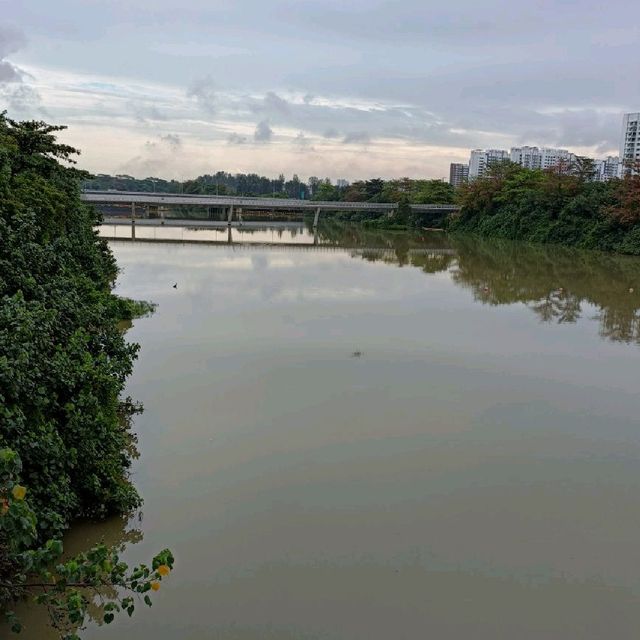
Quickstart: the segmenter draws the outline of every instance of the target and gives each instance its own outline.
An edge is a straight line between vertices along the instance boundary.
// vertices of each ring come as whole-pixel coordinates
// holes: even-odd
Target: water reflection
[[[76,522],[64,539],[64,556],[65,560],[98,544],[104,544],[113,551],[122,554],[130,551],[132,546],[142,542],[143,534],[140,524],[142,520],[142,512],[126,517],[113,517],[101,522],[84,521]],[[16,610],[24,625],[23,633],[15,638],[22,637],[33,640],[59,640],[60,635],[50,627],[48,614],[45,607],[36,605],[29,601],[19,605]],[[115,598],[117,594],[114,588],[102,587],[96,593],[86,594],[91,603],[87,610],[87,623],[94,628],[103,626],[104,609],[103,604]],[[9,630],[0,623],[0,635],[5,631],[10,638]],[[80,630],[69,628],[69,633]]]
[[[543,246],[523,246],[511,243],[483,242],[460,239],[453,242],[460,255],[452,275],[455,282],[471,289],[478,300],[490,304],[504,304],[525,303],[543,322],[574,323],[595,308],[595,318],[600,322],[600,334],[610,340],[640,343],[640,262],[637,258]]]
[[[363,251],[362,258],[373,262],[382,261],[402,266],[410,264],[429,274],[448,271],[456,284],[472,291],[476,300],[484,304],[499,305],[525,304],[542,322],[562,324],[575,323],[586,315],[600,323],[600,336],[616,341],[640,343],[640,260],[634,257],[567,249],[559,247],[541,246],[458,237],[449,238],[442,234],[413,236],[399,235],[387,236],[386,240],[393,252],[382,255],[376,252]],[[452,249],[456,254],[441,254],[412,252],[421,242],[423,246]],[[351,235],[350,241],[381,242],[376,235],[356,232]]]
[[[635,639],[640,623],[640,556],[636,539],[640,524],[640,439],[637,331],[639,259],[447,238],[443,234],[390,234],[325,224],[318,231],[318,247],[212,246],[112,242],[121,269],[119,293],[159,303],[153,317],[135,321],[129,335],[143,346],[126,393],[143,402],[147,410],[136,419],[141,457],[135,464],[135,481],[145,498],[144,541],[126,548],[129,561],[141,562],[166,545],[176,551],[176,569],[154,608],[107,628],[90,627],[86,638],[173,638],[384,640],[397,637],[496,640],[566,640]]]

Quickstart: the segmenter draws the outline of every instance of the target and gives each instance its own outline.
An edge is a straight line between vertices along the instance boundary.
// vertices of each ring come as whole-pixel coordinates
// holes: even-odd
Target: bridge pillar
[[[135,219],[132,219],[131,224],[131,236],[132,240],[135,240],[136,236],[136,230],[135,223]]]
[[[320,213],[320,208],[319,206],[316,210],[314,218],[313,227],[315,229],[317,229]]]
[[[230,205],[228,215],[228,225],[231,225],[232,223],[234,211],[234,209],[233,205]]]

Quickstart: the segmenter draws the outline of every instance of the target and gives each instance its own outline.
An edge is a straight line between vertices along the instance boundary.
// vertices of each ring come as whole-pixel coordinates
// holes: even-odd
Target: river
[[[126,392],[146,407],[135,423],[141,457],[134,464],[133,479],[146,501],[142,512],[129,520],[77,525],[67,537],[66,548],[77,551],[102,538],[121,547],[127,562],[145,561],[167,545],[176,555],[176,568],[154,599],[154,605],[104,627],[90,621],[83,638],[177,640],[376,640],[429,638],[453,640],[636,639],[640,628],[640,310],[640,259],[425,235],[369,233],[353,228],[327,227],[315,240],[307,229],[234,230],[231,245],[226,231],[145,230],[160,240],[202,238],[219,244],[113,241],[111,245],[121,269],[117,293],[158,303],[156,314],[136,321],[128,335],[142,347]],[[27,613],[24,640],[53,638],[38,612]]]

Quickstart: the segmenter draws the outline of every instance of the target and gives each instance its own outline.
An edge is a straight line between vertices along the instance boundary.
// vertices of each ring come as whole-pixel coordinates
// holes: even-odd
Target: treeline
[[[213,195],[232,195],[252,197],[271,197],[334,201],[361,202],[399,202],[405,199],[411,203],[453,203],[454,190],[448,183],[441,180],[417,180],[406,178],[385,181],[379,178],[347,184],[334,184],[329,178],[321,179],[313,176],[305,183],[295,174],[290,180],[281,174],[276,180],[254,174],[230,174],[223,171],[182,182],[151,177],[143,179],[138,179],[125,175],[112,176],[101,174],[84,181],[83,187],[87,189]]]
[[[568,171],[561,166],[546,170],[529,170],[512,163],[503,163],[491,167],[486,175],[462,187],[456,197],[462,210],[447,221],[450,231],[474,233],[478,235],[539,243],[547,243],[640,255],[640,165],[623,179],[615,179],[605,182],[593,182],[585,172]]]
[[[101,216],[80,200],[80,184],[88,175],[71,167],[76,150],[55,141],[58,128],[41,122],[13,122],[0,112],[0,614],[12,601],[29,593],[33,579],[42,586],[39,595],[61,626],[65,621],[74,627],[82,623],[88,602],[78,591],[67,593],[66,582],[87,586],[111,584],[123,586],[126,565],[111,561],[111,554],[104,548],[52,575],[63,548],[57,541],[74,519],[125,513],[141,504],[138,494],[128,479],[128,470],[136,448],[127,426],[136,405],[120,398],[139,348],[127,342],[117,323],[135,313],[134,305],[111,294],[118,268],[107,244],[94,230]],[[10,617],[14,629],[19,630],[19,622]],[[106,623],[114,615],[105,613]]]

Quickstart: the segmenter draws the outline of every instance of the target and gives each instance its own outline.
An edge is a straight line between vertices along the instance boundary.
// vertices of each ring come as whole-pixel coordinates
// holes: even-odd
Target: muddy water
[[[496,640],[636,638],[640,627],[640,403],[637,386],[640,367],[640,260],[518,246],[350,232],[349,247],[361,242],[360,251],[112,242],[121,270],[118,293],[159,303],[154,316],[136,321],[129,337],[143,346],[127,391],[147,408],[136,420],[141,457],[134,466],[134,480],[145,499],[143,514],[131,520],[75,527],[66,544],[78,550],[103,537],[120,546],[127,561],[143,561],[167,545],[176,555],[176,569],[157,595],[155,605],[106,627],[90,623],[84,636],[97,639],[200,639],[239,640],[440,638]],[[25,640],[48,638],[37,613],[28,614]],[[322,244],[340,245],[340,231],[325,231]]]

